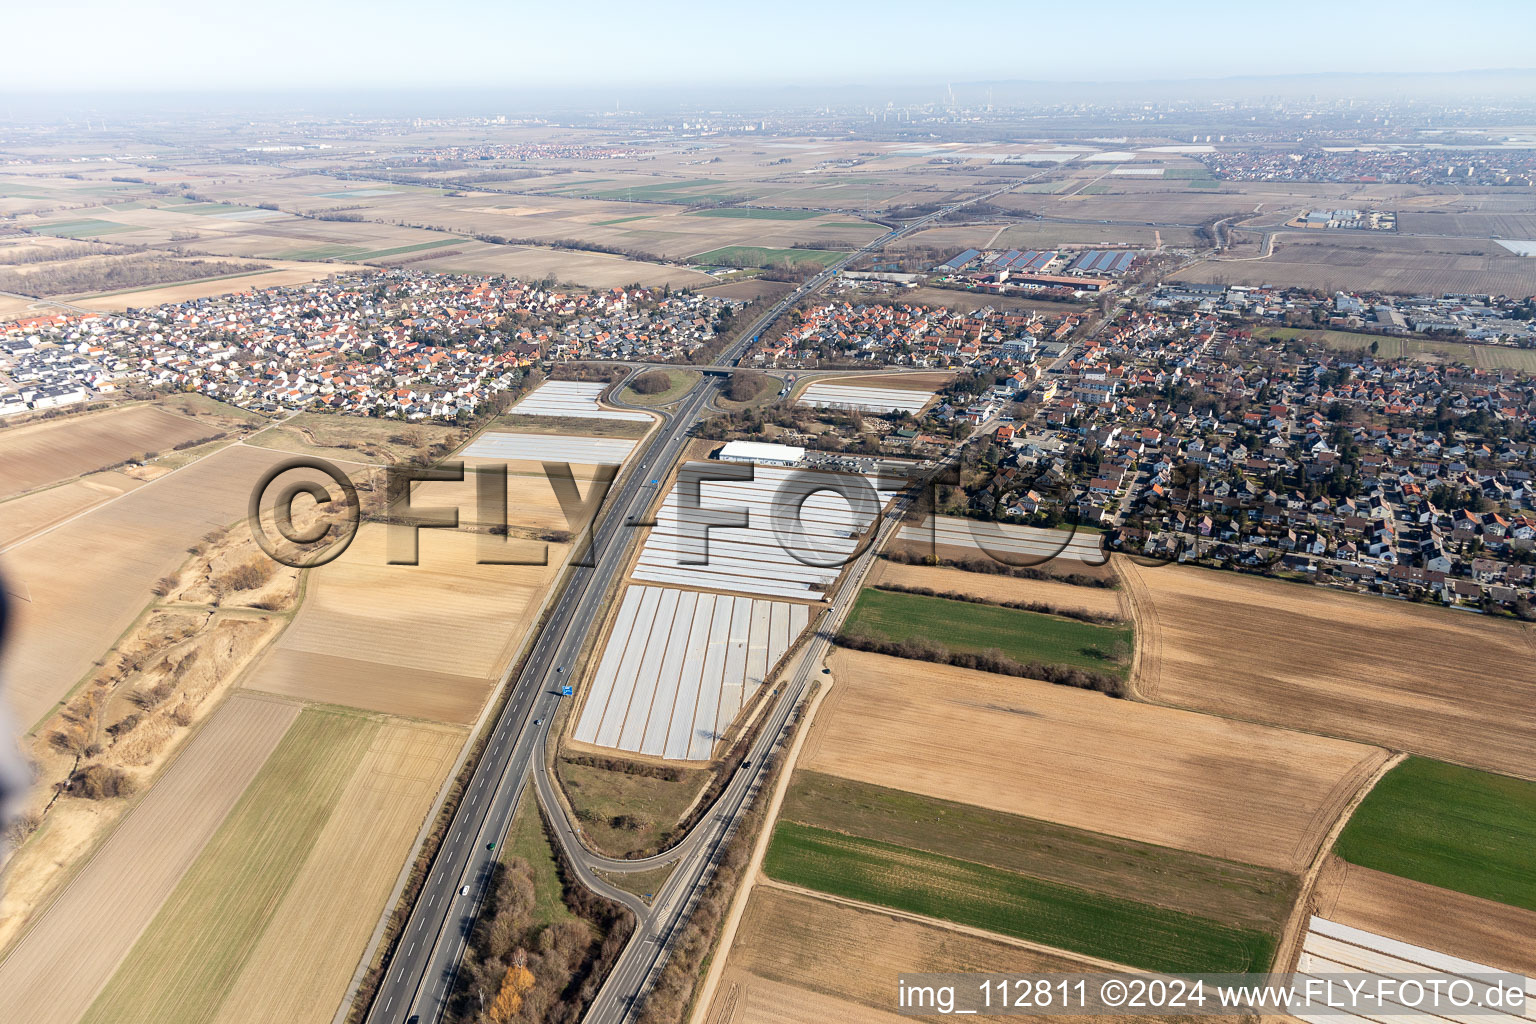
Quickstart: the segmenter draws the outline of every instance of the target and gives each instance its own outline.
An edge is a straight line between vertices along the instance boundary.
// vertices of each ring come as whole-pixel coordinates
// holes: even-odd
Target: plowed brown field
[[[1336,922],[1498,968],[1536,977],[1536,945],[1519,939],[1536,935],[1536,912],[1497,903],[1363,867],[1330,856],[1317,883],[1314,900],[1317,915]]]
[[[1139,643],[1158,656],[1143,657],[1134,685],[1144,699],[1206,712],[1349,738],[1525,778],[1536,778],[1536,717],[1530,710],[1536,687],[1536,632],[1528,625],[1498,621],[1479,615],[1181,566],[1139,569],[1118,558],[1135,607]]]
[[[817,716],[800,764],[805,768],[885,786],[897,778],[904,789],[1127,838],[1295,872],[1310,862],[1327,830],[1358,787],[1388,754],[1380,749],[1209,716],[1111,699],[1096,693],[1033,681],[839,649],[830,660],[836,684]]]

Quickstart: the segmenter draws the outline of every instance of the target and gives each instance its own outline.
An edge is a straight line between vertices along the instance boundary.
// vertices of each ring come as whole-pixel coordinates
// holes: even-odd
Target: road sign
[[[561,689],[561,696],[573,696],[573,687],[569,685],[564,685]]]

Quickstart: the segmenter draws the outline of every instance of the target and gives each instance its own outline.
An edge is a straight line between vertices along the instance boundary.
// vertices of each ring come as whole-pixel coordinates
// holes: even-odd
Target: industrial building
[[[747,462],[759,465],[792,467],[801,464],[805,456],[806,449],[802,447],[761,442],[737,440],[726,443],[714,454],[714,458],[725,461]]]

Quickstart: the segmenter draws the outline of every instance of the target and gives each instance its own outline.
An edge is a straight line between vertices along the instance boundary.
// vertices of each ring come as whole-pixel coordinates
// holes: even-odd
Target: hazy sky
[[[270,0],[235,4],[218,0],[7,0],[1,19],[9,45],[0,66],[0,89],[12,91],[158,90],[502,86],[659,85],[720,82],[793,84],[1004,79],[1084,81],[1352,71],[1443,71],[1536,67],[1536,13],[1530,0],[1487,0],[1461,5],[1438,2],[1195,0],[1061,0],[970,3],[771,0],[755,3],[496,2],[492,0]]]

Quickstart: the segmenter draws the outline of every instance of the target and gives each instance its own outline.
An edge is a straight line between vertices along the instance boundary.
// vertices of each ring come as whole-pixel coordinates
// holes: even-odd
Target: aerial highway
[[[826,625],[802,654],[798,670],[781,690],[750,757],[751,767],[738,773],[695,829],[673,849],[646,862],[620,862],[595,855],[582,844],[542,768],[563,684],[574,683],[587,633],[598,622],[609,587],[618,581],[629,547],[696,426],[709,412],[721,378],[706,374],[652,433],[605,500],[586,557],[573,564],[560,599],[549,612],[498,717],[403,930],[390,955],[366,1019],[372,1024],[434,1024],[443,1014],[502,845],[530,776],[580,881],[636,913],[637,930],[588,1011],[589,1019],[607,1022],[627,1019],[636,1009],[744,811],[764,781],[763,766],[809,686],[810,677],[830,636]],[[829,266],[763,311],[715,361],[719,367],[735,366],[752,342],[801,300],[827,286],[848,264],[966,205],[995,197],[1033,179],[1025,178],[974,198],[950,205],[893,230]],[[638,870],[673,860],[681,861],[650,908],[637,897],[605,883],[594,871]],[[832,604],[834,623],[844,614],[876,544],[871,544],[849,573]]]

